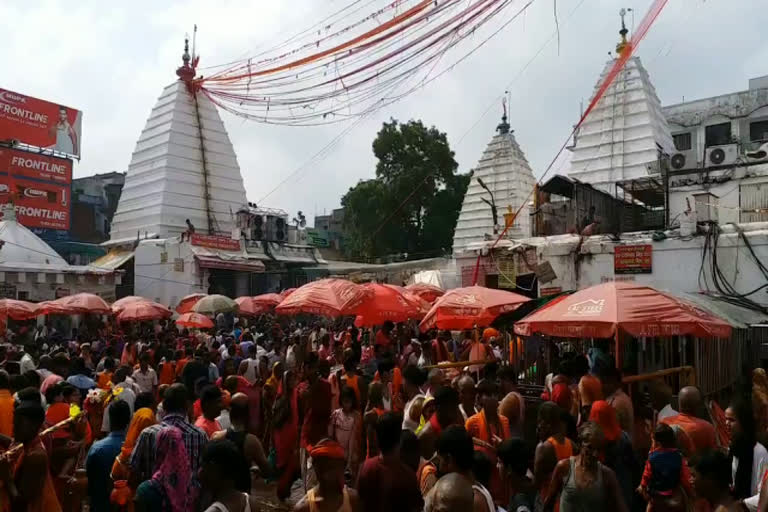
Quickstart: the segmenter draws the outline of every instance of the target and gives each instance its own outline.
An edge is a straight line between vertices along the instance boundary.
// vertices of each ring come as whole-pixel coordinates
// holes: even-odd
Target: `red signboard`
[[[191,245],[229,251],[240,251],[240,241],[228,237],[222,236],[210,235],[192,234],[190,237],[190,241]]]
[[[72,176],[72,160],[12,149],[0,148],[0,205],[9,202],[13,194],[18,222],[28,227],[63,230],[70,230],[70,195]]]
[[[614,274],[633,274],[652,273],[652,245],[648,244],[646,245],[625,245],[615,246],[614,251]]]
[[[22,177],[59,183],[69,186],[72,180],[72,161],[65,159],[12,149],[0,148],[0,174],[10,173],[14,178]]]
[[[70,187],[61,185],[55,183],[41,182],[24,179],[11,178],[7,175],[0,175],[0,204],[9,202],[12,192],[14,196],[15,210],[18,222],[27,227],[63,230],[69,230],[70,224],[70,199],[69,195]]]
[[[78,157],[80,157],[82,113],[77,110],[3,89],[0,89],[0,140],[17,140],[24,144],[53,150]]]
[[[543,287],[539,289],[539,293],[540,297],[550,296],[555,295],[562,293],[562,287],[557,286],[559,287]]]

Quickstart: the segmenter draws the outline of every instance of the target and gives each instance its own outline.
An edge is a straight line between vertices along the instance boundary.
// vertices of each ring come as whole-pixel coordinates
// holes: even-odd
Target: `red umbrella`
[[[118,322],[134,322],[154,320],[164,319],[172,316],[172,311],[163,305],[155,302],[143,300],[144,301],[136,301],[124,305],[117,316]]]
[[[303,285],[282,301],[276,308],[277,314],[290,315],[305,313],[334,317],[352,315],[368,293],[364,287],[343,279],[323,279]]]
[[[25,301],[10,299],[0,299],[0,315],[3,319],[8,318],[16,320],[27,320],[35,317],[38,315],[36,305]]]
[[[272,309],[284,299],[278,294],[271,293],[252,297],[240,297],[235,300],[239,307],[239,313],[242,315],[258,315],[274,310]]]
[[[282,298],[286,298],[298,289],[296,288],[290,288],[280,292],[279,294]]]
[[[355,310],[357,317],[355,323],[358,327],[380,325],[389,320],[393,322],[404,322],[411,319],[421,319],[429,309],[429,305],[418,297],[408,292],[404,288],[386,284],[370,283],[362,286],[368,291],[368,295]]]
[[[150,300],[143,297],[137,296],[126,296],[112,303],[111,308],[114,314],[118,314],[126,305],[138,302],[151,302]]]
[[[214,325],[212,320],[206,316],[202,314],[192,312],[188,312],[181,315],[176,321],[176,325],[181,327],[205,329],[213,328]]]
[[[71,313],[71,311],[59,302],[55,301],[45,301],[36,304],[36,311],[37,315],[43,315],[60,314],[62,315]]]
[[[196,293],[184,297],[180,301],[176,308],[176,312],[182,314],[190,312],[197,302],[207,295],[200,293]]]
[[[507,291],[477,286],[451,289],[436,301],[420,325],[421,331],[426,331],[435,327],[442,329],[457,330],[470,329],[476,326],[481,327],[490,325],[500,314],[511,312],[515,310],[524,303],[531,300],[527,297]]]
[[[282,302],[286,298],[276,293],[268,293],[252,297],[254,303],[273,308]]]
[[[515,331],[523,336],[538,333],[561,337],[612,338],[618,329],[636,337],[650,337],[684,335],[727,338],[731,333],[731,326],[719,318],[682,299],[647,286],[620,282],[610,282],[584,289],[544,306],[515,324]]]
[[[444,295],[446,292],[440,288],[440,287],[424,283],[415,283],[405,287],[406,290],[418,296],[429,303],[434,303],[436,299]]]
[[[96,314],[105,314],[111,312],[110,306],[99,296],[91,293],[82,293],[69,296],[53,301],[63,306],[70,314],[83,314],[87,313]]]

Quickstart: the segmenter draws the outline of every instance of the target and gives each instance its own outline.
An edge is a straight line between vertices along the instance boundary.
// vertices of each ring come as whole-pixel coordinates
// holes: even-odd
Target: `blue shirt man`
[[[131,419],[131,410],[129,404],[121,399],[109,405],[108,409],[111,431],[107,437],[94,443],[88,453],[86,460],[86,470],[88,481],[88,492],[91,499],[91,511],[96,512],[107,512],[111,511],[110,502],[110,495],[113,485],[110,476],[112,466],[116,457],[120,452],[125,440],[126,430]]]

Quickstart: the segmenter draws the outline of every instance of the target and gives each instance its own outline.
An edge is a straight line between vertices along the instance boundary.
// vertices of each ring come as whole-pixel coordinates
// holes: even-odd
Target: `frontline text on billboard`
[[[68,230],[70,226],[70,197],[72,173],[72,164],[71,160],[11,149],[1,148],[0,153],[0,204],[10,202],[12,193],[18,222],[28,227],[61,230]]]
[[[9,140],[16,140],[29,145],[53,150],[78,157],[80,156],[82,113],[77,110],[3,89],[0,89],[0,141]]]
[[[39,180],[50,181],[67,185],[71,185],[72,177],[72,161],[65,159],[0,147],[0,173],[9,173],[14,177],[24,177]]]

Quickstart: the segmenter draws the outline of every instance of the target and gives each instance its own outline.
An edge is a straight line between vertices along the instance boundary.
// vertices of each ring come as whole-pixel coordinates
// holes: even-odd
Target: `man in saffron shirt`
[[[201,403],[202,415],[195,422],[195,426],[203,430],[210,440],[214,433],[223,429],[216,419],[221,413],[223,406],[223,399],[221,389],[213,385],[208,385],[201,391]]]
[[[305,491],[312,488],[318,484],[307,452],[312,446],[328,436],[328,427],[331,415],[331,387],[328,381],[321,378],[318,369],[319,358],[316,352],[309,353],[305,362],[305,376],[308,382],[308,388],[301,396],[302,407],[305,412],[303,425],[301,433],[300,452],[301,473],[305,484]]]
[[[690,441],[688,446],[682,446],[687,456],[703,453],[708,450],[713,450],[717,449],[714,427],[708,422],[696,416],[702,405],[702,395],[698,388],[691,386],[683,388],[679,394],[679,405],[680,413],[663,419],[662,422],[673,427],[679,427],[686,435]]]
[[[392,343],[392,337],[391,332],[394,328],[394,324],[388,320],[383,323],[382,328],[377,331],[375,337],[375,345],[380,346],[385,350],[389,350]]]
[[[406,512],[413,512],[422,511],[423,501],[417,482],[415,472],[400,460],[401,417],[392,413],[385,413],[378,420],[376,427],[376,435],[381,454],[366,460],[359,474],[357,488],[362,505],[361,509],[367,512],[389,511]]]

